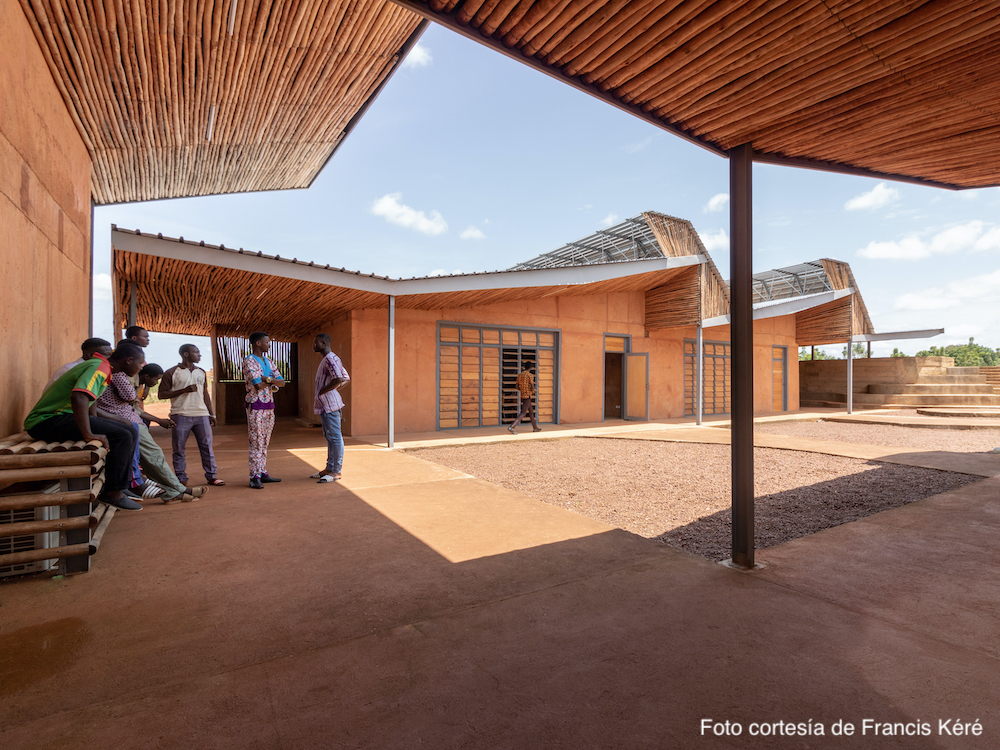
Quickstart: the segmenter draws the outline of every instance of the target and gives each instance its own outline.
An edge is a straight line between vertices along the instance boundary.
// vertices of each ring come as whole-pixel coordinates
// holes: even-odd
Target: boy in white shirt
[[[207,383],[207,373],[197,365],[201,360],[200,350],[193,344],[183,344],[179,350],[182,362],[165,372],[159,385],[159,398],[171,400],[170,418],[175,422],[172,434],[173,460],[174,472],[182,483],[187,484],[186,463],[186,443],[190,434],[194,433],[199,450],[203,469],[208,485],[221,486],[226,482],[216,477],[217,467],[212,446],[213,438],[212,427],[217,424]]]

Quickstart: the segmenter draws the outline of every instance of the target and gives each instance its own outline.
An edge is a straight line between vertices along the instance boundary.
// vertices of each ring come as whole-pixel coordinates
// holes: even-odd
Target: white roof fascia
[[[645,273],[703,264],[706,260],[704,255],[623,261],[606,264],[594,264],[575,266],[564,266],[473,275],[447,276],[393,281],[394,287],[393,295],[408,295],[516,288],[583,285],[632,276]]]
[[[880,334],[860,334],[852,337],[852,342],[869,342],[888,341],[908,339],[922,339],[929,338],[943,334],[945,329],[932,329],[882,333]]]
[[[388,295],[394,294],[391,280],[374,278],[353,273],[313,266],[299,262],[288,262],[279,259],[260,257],[253,253],[203,246],[191,242],[146,236],[119,230],[112,230],[112,246],[123,251],[257,273]]]
[[[788,315],[817,307],[842,298],[854,293],[854,289],[850,287],[845,289],[830,291],[804,298],[792,298],[778,302],[768,302],[765,306],[754,308],[753,320],[759,320]],[[701,325],[705,328],[731,324],[731,315],[724,315],[703,320]]]
[[[200,245],[187,241],[155,237],[114,229],[112,233],[112,246],[124,251],[329,285],[343,288],[396,296],[500,289],[582,285],[658,271],[703,264],[708,261],[705,255],[649,259],[598,264],[398,280],[379,278],[307,264],[303,262],[257,256],[253,253]]]

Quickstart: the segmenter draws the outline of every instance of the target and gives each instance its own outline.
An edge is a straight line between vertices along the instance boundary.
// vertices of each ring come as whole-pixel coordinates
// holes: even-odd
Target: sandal
[[[187,488],[185,494],[190,494],[195,498],[199,498],[205,495],[208,491],[210,487],[203,485],[198,486]]]
[[[214,478],[206,483],[211,486],[225,486],[226,482],[218,478]]]

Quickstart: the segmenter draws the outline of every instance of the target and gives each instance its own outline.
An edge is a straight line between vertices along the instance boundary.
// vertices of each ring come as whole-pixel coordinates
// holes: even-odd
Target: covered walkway
[[[749,722],[807,722],[864,721],[929,723],[933,736],[878,737],[881,748],[994,747],[1000,726],[1000,633],[995,600],[1000,479],[992,479],[759,552],[764,569],[741,573],[395,451],[350,441],[343,485],[319,485],[305,478],[322,459],[317,431],[286,421],[275,433],[270,470],[285,481],[257,492],[243,486],[245,437],[237,426],[220,427],[217,442],[220,473],[231,482],[193,505],[154,506],[116,520],[89,574],[67,579],[18,581],[0,586],[0,744],[5,748],[290,748],[776,747],[869,747],[874,737],[761,738],[748,736]],[[983,737],[938,737],[938,719],[980,720]],[[700,721],[740,721],[743,736],[701,738]]]

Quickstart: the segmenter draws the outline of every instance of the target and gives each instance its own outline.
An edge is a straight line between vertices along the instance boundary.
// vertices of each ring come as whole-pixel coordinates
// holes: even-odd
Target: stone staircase
[[[1000,393],[1000,367],[978,367],[978,372],[981,376],[985,377],[986,381],[994,387],[995,392]]]
[[[977,406],[1000,407],[1000,368],[954,367],[954,359],[945,357],[924,357],[919,358],[860,359],[855,361],[853,405],[857,408],[881,408],[931,406]],[[846,360],[800,362],[800,408],[823,406],[843,408],[846,404]],[[989,378],[994,374],[980,372],[987,369],[996,369],[996,388]]]

